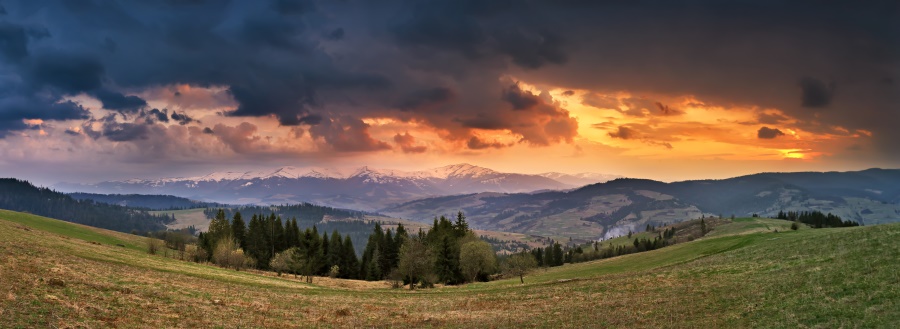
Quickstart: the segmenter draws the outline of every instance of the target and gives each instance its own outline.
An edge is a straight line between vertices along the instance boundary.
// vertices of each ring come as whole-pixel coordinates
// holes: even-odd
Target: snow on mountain
[[[537,175],[548,178],[567,184],[575,186],[581,186],[598,183],[602,183],[619,178],[624,178],[620,175],[593,173],[588,172],[575,174],[568,174],[556,172],[548,172]]]
[[[258,203],[312,202],[330,206],[364,210],[377,210],[391,204],[427,197],[457,194],[488,192],[515,193],[542,190],[560,190],[579,185],[560,181],[570,176],[580,179],[594,179],[593,174],[569,175],[562,174],[546,176],[499,172],[491,169],[464,163],[417,171],[408,171],[389,169],[378,169],[365,166],[352,171],[343,171],[331,168],[304,168],[288,166],[272,170],[237,172],[230,171],[216,172],[201,176],[154,179],[135,179],[103,182],[94,184],[73,184],[61,183],[53,186],[61,191],[103,193],[148,194],[166,194],[225,203],[241,203],[251,199]]]
[[[483,177],[500,173],[493,170],[486,168],[475,166],[465,163],[436,168],[426,171],[434,177],[443,179],[463,177],[470,177],[474,178]]]

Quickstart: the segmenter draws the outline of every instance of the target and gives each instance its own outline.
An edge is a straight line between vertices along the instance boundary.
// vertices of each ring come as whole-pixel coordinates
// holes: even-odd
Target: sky
[[[466,162],[506,172],[595,172],[670,181],[733,176],[770,171],[838,171],[900,167],[900,1],[369,1],[59,0],[0,0],[0,176],[28,179],[39,184],[200,175],[211,172],[269,169],[281,166],[347,168],[366,166],[409,171]]]

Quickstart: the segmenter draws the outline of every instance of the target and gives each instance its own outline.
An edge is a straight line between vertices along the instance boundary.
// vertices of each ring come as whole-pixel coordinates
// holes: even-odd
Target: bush
[[[155,255],[163,248],[162,243],[160,240],[150,237],[148,237],[147,248],[148,253],[152,255]]]
[[[213,262],[220,266],[228,268],[233,268],[236,270],[253,265],[255,261],[245,255],[242,249],[238,248],[236,243],[231,238],[227,238],[222,240],[217,244],[213,254]]]
[[[205,262],[209,259],[209,255],[207,253],[205,249],[200,247],[195,244],[190,244],[185,246],[185,250],[186,258],[189,260],[199,263]]]
[[[792,229],[790,230],[798,230],[799,227],[797,223],[795,222],[793,223],[792,224],[790,228]]]

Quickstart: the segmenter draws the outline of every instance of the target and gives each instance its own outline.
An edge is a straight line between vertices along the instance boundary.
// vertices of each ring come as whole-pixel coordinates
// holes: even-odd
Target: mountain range
[[[350,172],[327,168],[309,168],[283,167],[269,171],[233,172],[217,172],[201,176],[154,179],[133,179],[122,181],[107,181],[94,184],[60,183],[52,187],[60,191],[117,194],[165,194],[205,201],[238,204],[279,204],[309,202],[328,206],[369,211],[375,211],[391,205],[429,197],[482,192],[517,193],[551,190],[562,190],[609,180],[620,176],[590,173],[575,174],[549,173],[537,175],[499,172],[487,168],[465,164],[456,164],[422,171],[407,171],[362,167]]]
[[[451,215],[463,210],[472,225],[483,229],[525,233],[537,235],[587,240],[612,237],[643,230],[648,224],[655,226],[708,216],[747,217],[754,215],[770,217],[781,211],[818,211],[835,214],[845,219],[868,225],[900,221],[900,170],[870,169],[865,171],[847,172],[764,173],[719,180],[698,180],[668,183],[641,179],[618,179],[566,191],[550,191],[539,193],[477,193],[421,199],[380,210],[385,215],[415,220],[426,221],[437,215]]]

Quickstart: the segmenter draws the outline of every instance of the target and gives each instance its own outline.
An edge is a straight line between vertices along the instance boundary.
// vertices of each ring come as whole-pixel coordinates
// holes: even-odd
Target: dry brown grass
[[[780,323],[766,321],[766,317],[783,308],[780,301],[822,290],[814,286],[785,296],[777,294],[786,287],[763,276],[775,263],[772,257],[762,256],[768,263],[750,259],[756,252],[739,257],[714,256],[675,266],[650,269],[603,272],[604,267],[619,266],[616,260],[564,266],[536,274],[521,285],[510,281],[424,290],[389,289],[387,283],[317,278],[311,286],[291,277],[253,271],[236,271],[153,256],[137,250],[93,243],[35,229],[25,230],[0,216],[0,327],[119,328],[201,328],[416,327],[501,328],[670,327],[762,327]],[[883,301],[874,310],[893,320],[896,313]],[[790,326],[816,326],[814,322],[802,322],[801,313],[786,313],[797,321]],[[800,235],[783,233],[777,243],[788,243]],[[129,243],[142,243],[143,238],[116,235]],[[820,273],[829,273],[828,263],[815,263]],[[896,290],[888,290],[887,302],[896,301]],[[647,253],[663,256],[672,248]],[[622,260],[637,260],[644,255],[630,255]],[[51,285],[49,280],[60,280],[64,285]],[[754,237],[731,237],[737,242]],[[782,278],[794,272],[775,272]],[[778,251],[797,248],[778,247]]]

